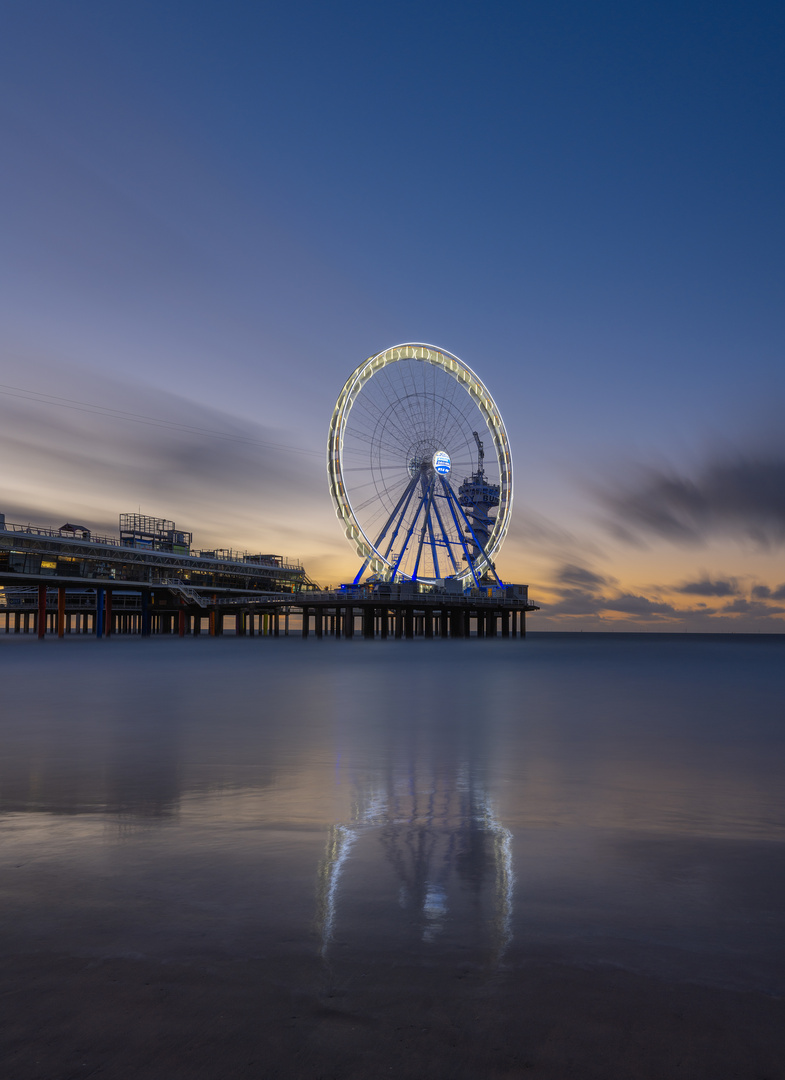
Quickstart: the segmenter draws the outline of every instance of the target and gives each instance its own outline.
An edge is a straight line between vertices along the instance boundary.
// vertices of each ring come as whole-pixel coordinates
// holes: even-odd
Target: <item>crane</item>
[[[473,434],[478,450],[478,473],[482,474],[484,471],[484,450],[483,441],[481,440],[478,432],[474,430]]]

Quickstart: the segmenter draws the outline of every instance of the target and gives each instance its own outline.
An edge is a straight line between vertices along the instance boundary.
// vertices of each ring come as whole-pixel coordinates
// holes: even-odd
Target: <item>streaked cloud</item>
[[[2,510],[8,520],[59,525],[66,520],[83,521],[97,531],[116,532],[118,513],[139,509],[153,516],[174,518],[179,526],[193,532],[195,546],[220,546],[279,552],[304,558],[315,548],[327,551],[341,543],[340,531],[334,528],[321,455],[299,453],[290,434],[140,383],[85,371],[56,368],[47,374],[40,370],[30,373],[30,386],[47,386],[48,395],[60,395],[60,405],[53,398],[0,393],[0,450],[3,462]]]
[[[542,608],[535,621],[541,629],[644,629],[708,631],[760,631],[779,632],[785,629],[785,607],[769,603],[769,599],[785,599],[785,584],[774,591],[766,586],[754,586],[749,598],[741,595],[741,587],[735,577],[713,579],[707,574],[693,581],[686,581],[674,586],[653,584],[642,591],[620,588],[615,580],[577,563],[561,563],[554,568],[548,583],[542,582],[533,588],[534,599]],[[668,598],[681,595],[714,597],[727,603],[710,606],[703,601],[684,607]]]
[[[707,575],[699,580],[690,582],[685,582],[675,588],[676,592],[688,595],[724,597],[737,595],[739,591],[737,580],[734,578],[711,580]]]
[[[566,585],[592,590],[608,584],[608,579],[587,568],[571,563],[563,565],[556,573],[555,580]]]
[[[760,546],[778,546],[785,543],[785,452],[778,450],[765,453],[716,456],[691,473],[661,468],[642,468],[635,478],[597,491],[598,499],[608,515],[608,526],[615,536],[633,544],[659,537],[680,544],[698,544],[715,537],[734,537],[751,541]]]

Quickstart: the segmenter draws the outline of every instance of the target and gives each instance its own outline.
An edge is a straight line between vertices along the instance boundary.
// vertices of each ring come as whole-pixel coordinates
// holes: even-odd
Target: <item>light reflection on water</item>
[[[548,635],[521,642],[306,642],[286,640],[0,642],[3,694],[0,800],[3,827],[4,925],[15,927],[9,950],[55,948],[77,954],[180,957],[317,955],[332,966],[349,957],[514,966],[535,955],[581,963],[611,963],[682,978],[764,989],[782,986],[785,811],[781,790],[783,755],[783,645],[777,640],[628,639]]]

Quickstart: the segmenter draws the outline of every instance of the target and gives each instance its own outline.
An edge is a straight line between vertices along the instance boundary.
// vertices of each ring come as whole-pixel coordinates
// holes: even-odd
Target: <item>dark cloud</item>
[[[568,563],[561,566],[556,575],[556,580],[563,584],[593,591],[608,584],[608,579],[586,568],[574,564]]]
[[[631,615],[647,617],[657,615],[678,615],[679,613],[672,605],[657,601],[652,601],[645,597],[625,593],[615,598],[607,599],[604,604],[605,610],[620,612]]]
[[[760,585],[753,587],[751,594],[753,598],[760,600],[768,599],[779,600],[785,600],[785,582],[773,590],[768,586],[764,585]]]
[[[604,609],[604,598],[596,596],[579,589],[563,589],[558,591],[560,598],[553,603],[541,602],[541,608],[549,615],[566,615],[570,616],[581,615],[597,615]]]
[[[604,612],[615,612],[646,619],[662,616],[679,616],[679,612],[669,604],[624,592],[614,597],[608,597],[577,588],[557,589],[559,598],[555,603],[542,603],[542,609],[548,616],[557,615],[577,616],[582,615],[599,615]]]
[[[696,582],[686,582],[675,588],[676,592],[689,595],[726,597],[738,595],[738,585],[736,579],[732,578],[725,580],[720,579],[713,581],[706,576]]]
[[[756,600],[748,600],[744,598],[738,598],[722,607],[721,611],[725,614],[740,614],[764,616],[778,615],[785,612],[785,608],[772,606]]]
[[[610,514],[610,528],[619,537],[630,542],[638,542],[645,536],[659,536],[678,543],[697,543],[717,535],[733,535],[749,539],[764,547],[785,544],[785,453],[779,450],[768,454],[727,456],[710,461],[693,475],[653,468],[644,470],[635,481],[596,493]]]

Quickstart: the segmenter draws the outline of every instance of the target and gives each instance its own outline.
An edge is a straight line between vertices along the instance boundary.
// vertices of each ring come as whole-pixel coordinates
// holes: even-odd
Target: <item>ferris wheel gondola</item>
[[[479,377],[455,355],[429,344],[405,343],[373,355],[353,372],[341,392],[332,417],[328,443],[328,469],[331,493],[337,514],[363,562],[357,582],[369,568],[377,580],[396,581],[408,580],[431,584],[452,577],[464,587],[491,579],[500,584],[494,562],[509,526],[512,504],[512,463],[507,435],[498,407]]]

